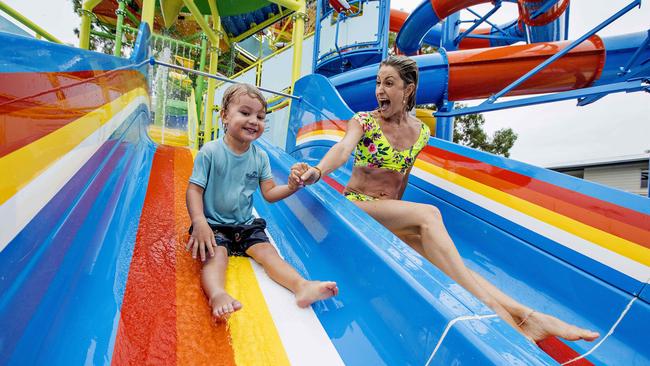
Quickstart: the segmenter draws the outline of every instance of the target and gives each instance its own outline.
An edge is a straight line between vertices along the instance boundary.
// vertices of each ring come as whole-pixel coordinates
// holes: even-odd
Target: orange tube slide
[[[571,41],[541,43],[448,52],[449,65],[448,98],[455,101],[488,97],[498,90],[502,89],[550,57],[570,45]],[[548,66],[510,92],[507,96],[565,91],[589,86],[600,77],[605,61],[605,50],[601,37],[593,36]]]

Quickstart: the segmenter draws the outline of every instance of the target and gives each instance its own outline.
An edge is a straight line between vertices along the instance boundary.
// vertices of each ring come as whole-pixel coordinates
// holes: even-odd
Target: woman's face
[[[395,68],[391,66],[385,65],[380,67],[376,81],[376,88],[375,92],[379,107],[378,109],[381,117],[385,119],[406,111],[408,97],[413,90],[413,84],[406,85]]]

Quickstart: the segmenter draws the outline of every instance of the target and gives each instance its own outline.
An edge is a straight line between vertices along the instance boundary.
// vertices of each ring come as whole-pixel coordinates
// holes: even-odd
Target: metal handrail
[[[228,78],[188,68],[176,65],[171,64],[157,60],[153,57],[148,61],[152,65],[159,65],[174,69],[176,69],[214,79],[230,83],[239,83],[239,82]],[[289,98],[296,100],[300,100],[303,98],[290,94],[284,93],[261,87],[257,87],[259,90],[270,93],[283,96]]]
[[[27,27],[33,31],[38,35],[52,42],[61,44],[65,43],[58,39],[30,20],[8,5],[4,2],[0,0],[0,10],[4,11],[8,15],[14,19]]]

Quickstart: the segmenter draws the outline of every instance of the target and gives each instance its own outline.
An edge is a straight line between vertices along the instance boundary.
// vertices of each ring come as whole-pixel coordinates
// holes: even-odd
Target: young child
[[[266,101],[258,89],[248,84],[234,84],[227,89],[223,97],[221,115],[225,132],[223,138],[205,144],[197,155],[186,195],[187,205],[192,224],[186,249],[191,251],[194,259],[199,255],[203,264],[201,282],[216,320],[224,320],[232,313],[242,308],[242,304],[227,293],[224,286],[228,255],[242,255],[251,257],[262,266],[271,278],[295,294],[297,305],[304,308],[316,301],[335,296],[338,292],[337,283],[305,280],[286,262],[280,257],[265,235],[266,222],[260,218],[254,219],[252,213],[252,195],[260,186],[262,195],[270,203],[287,197],[298,190],[300,181],[296,174],[289,177],[288,185],[276,185],[272,177],[267,154],[251,143],[261,136],[264,130],[266,110]]]

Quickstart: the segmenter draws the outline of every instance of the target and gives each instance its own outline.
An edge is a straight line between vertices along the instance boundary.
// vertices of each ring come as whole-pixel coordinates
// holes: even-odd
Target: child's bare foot
[[[214,318],[218,321],[224,321],[233,313],[241,309],[242,305],[239,301],[233,298],[226,292],[223,292],[216,294],[211,298],[210,297],[209,303],[212,308],[212,314]]]
[[[557,318],[537,311],[533,311],[520,326],[525,335],[537,342],[551,336],[556,336],[571,341],[579,340],[592,341],[598,338],[601,334],[569,324]]]
[[[338,294],[338,288],[336,283],[329,281],[325,282],[317,281],[306,281],[295,294],[298,307],[304,308],[309,306],[316,301],[329,298]]]

